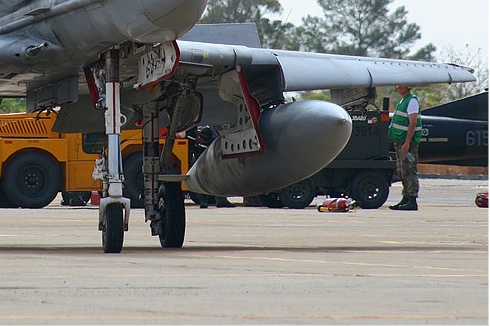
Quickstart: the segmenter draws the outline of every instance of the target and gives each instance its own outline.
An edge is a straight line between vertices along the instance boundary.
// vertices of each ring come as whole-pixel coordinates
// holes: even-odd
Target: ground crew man
[[[417,168],[418,158],[418,149],[421,138],[422,130],[422,123],[419,103],[417,98],[411,93],[409,85],[397,85],[396,90],[401,95],[402,99],[398,102],[389,127],[389,138],[393,140],[396,153],[397,165],[397,173],[403,185],[402,196],[402,200],[396,205],[389,206],[390,209],[411,211],[418,210],[417,200],[419,189],[419,184]]]

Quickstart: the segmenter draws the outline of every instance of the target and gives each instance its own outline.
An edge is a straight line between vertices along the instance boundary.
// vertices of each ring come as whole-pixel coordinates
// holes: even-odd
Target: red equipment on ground
[[[488,193],[478,193],[475,200],[475,204],[479,207],[484,208],[488,208]]]
[[[319,212],[347,212],[355,208],[357,205],[356,201],[351,198],[327,198],[322,202],[318,202],[316,205]]]

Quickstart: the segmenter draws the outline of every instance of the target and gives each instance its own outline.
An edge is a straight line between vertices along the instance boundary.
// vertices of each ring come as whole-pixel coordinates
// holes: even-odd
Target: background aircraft
[[[468,166],[488,166],[488,91],[482,93],[451,102],[431,108],[422,111],[423,131],[422,142],[419,148],[419,153],[420,163],[441,164]]]
[[[190,191],[220,196],[238,195],[250,196],[281,188],[309,177],[330,163],[341,151],[349,139],[351,131],[351,118],[340,105],[364,106],[370,101],[371,87],[401,84],[424,84],[474,81],[474,77],[467,68],[442,64],[273,50],[240,46],[176,40],[195,24],[204,10],[206,0],[71,0],[48,2],[40,0],[0,0],[0,97],[26,96],[28,111],[45,110],[61,107],[55,129],[60,132],[105,131],[108,137],[107,153],[95,164],[94,177],[102,180],[104,185],[99,211],[99,225],[104,252],[120,252],[129,219],[129,199],[122,197],[123,174],[119,146],[120,129],[142,127],[144,136],[145,214],[153,235],[158,235],[162,247],[179,247],[183,245],[185,230],[185,213],[182,193],[178,182],[184,180]],[[169,162],[176,133],[199,124],[224,124],[228,127],[196,162],[187,175],[176,174]],[[283,92],[331,88],[336,104],[319,101],[302,101],[285,104]],[[162,127],[169,129],[165,146],[160,150],[157,131]],[[218,42],[223,29],[218,28],[213,36]]]

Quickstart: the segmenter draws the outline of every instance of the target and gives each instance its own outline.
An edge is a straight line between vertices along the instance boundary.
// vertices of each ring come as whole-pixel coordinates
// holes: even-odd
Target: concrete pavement
[[[422,179],[418,212],[393,212],[387,206],[398,201],[401,187],[399,183],[392,185],[389,201],[378,210],[357,210],[347,213],[319,213],[313,206],[302,210],[243,207],[201,209],[194,205],[187,205],[187,227],[184,248],[177,250],[161,250],[158,238],[152,238],[142,210],[133,210],[122,254],[102,254],[101,235],[97,228],[97,206],[80,208],[61,206],[58,199],[45,209],[0,209],[0,324],[453,324],[488,324],[488,209],[478,208],[474,203],[475,193],[488,191],[488,181]],[[241,197],[230,199],[241,203]]]

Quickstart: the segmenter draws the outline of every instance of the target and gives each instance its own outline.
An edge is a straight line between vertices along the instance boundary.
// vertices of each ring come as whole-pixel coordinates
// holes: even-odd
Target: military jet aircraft
[[[152,235],[159,236],[162,247],[181,247],[184,241],[185,229],[185,208],[179,182],[184,181],[190,191],[218,196],[250,196],[281,188],[309,177],[327,165],[341,152],[351,135],[351,121],[347,112],[338,104],[367,102],[372,87],[399,84],[421,84],[467,82],[475,79],[469,69],[453,65],[272,50],[219,43],[219,34],[209,43],[178,39],[196,23],[205,8],[206,0],[0,0],[0,97],[27,97],[27,111],[60,109],[55,127],[58,132],[105,131],[108,139],[106,152],[96,163],[94,177],[103,181],[103,195],[99,209],[99,229],[102,233],[102,246],[105,253],[117,253],[122,250],[124,233],[128,228],[130,209],[129,199],[123,197],[124,176],[120,155],[119,136],[121,128],[143,128],[143,159],[145,216],[150,225]],[[178,174],[170,163],[175,134],[200,124],[227,125],[227,129],[214,142],[185,175]],[[320,101],[284,102],[284,91],[333,89],[337,104]],[[165,146],[160,150],[158,136],[161,127],[168,129]],[[36,178],[19,176],[20,182]]]
[[[419,159],[420,163],[434,164],[441,164],[465,166],[488,166],[488,90],[481,93],[430,108],[422,111],[422,140],[419,150]]]

